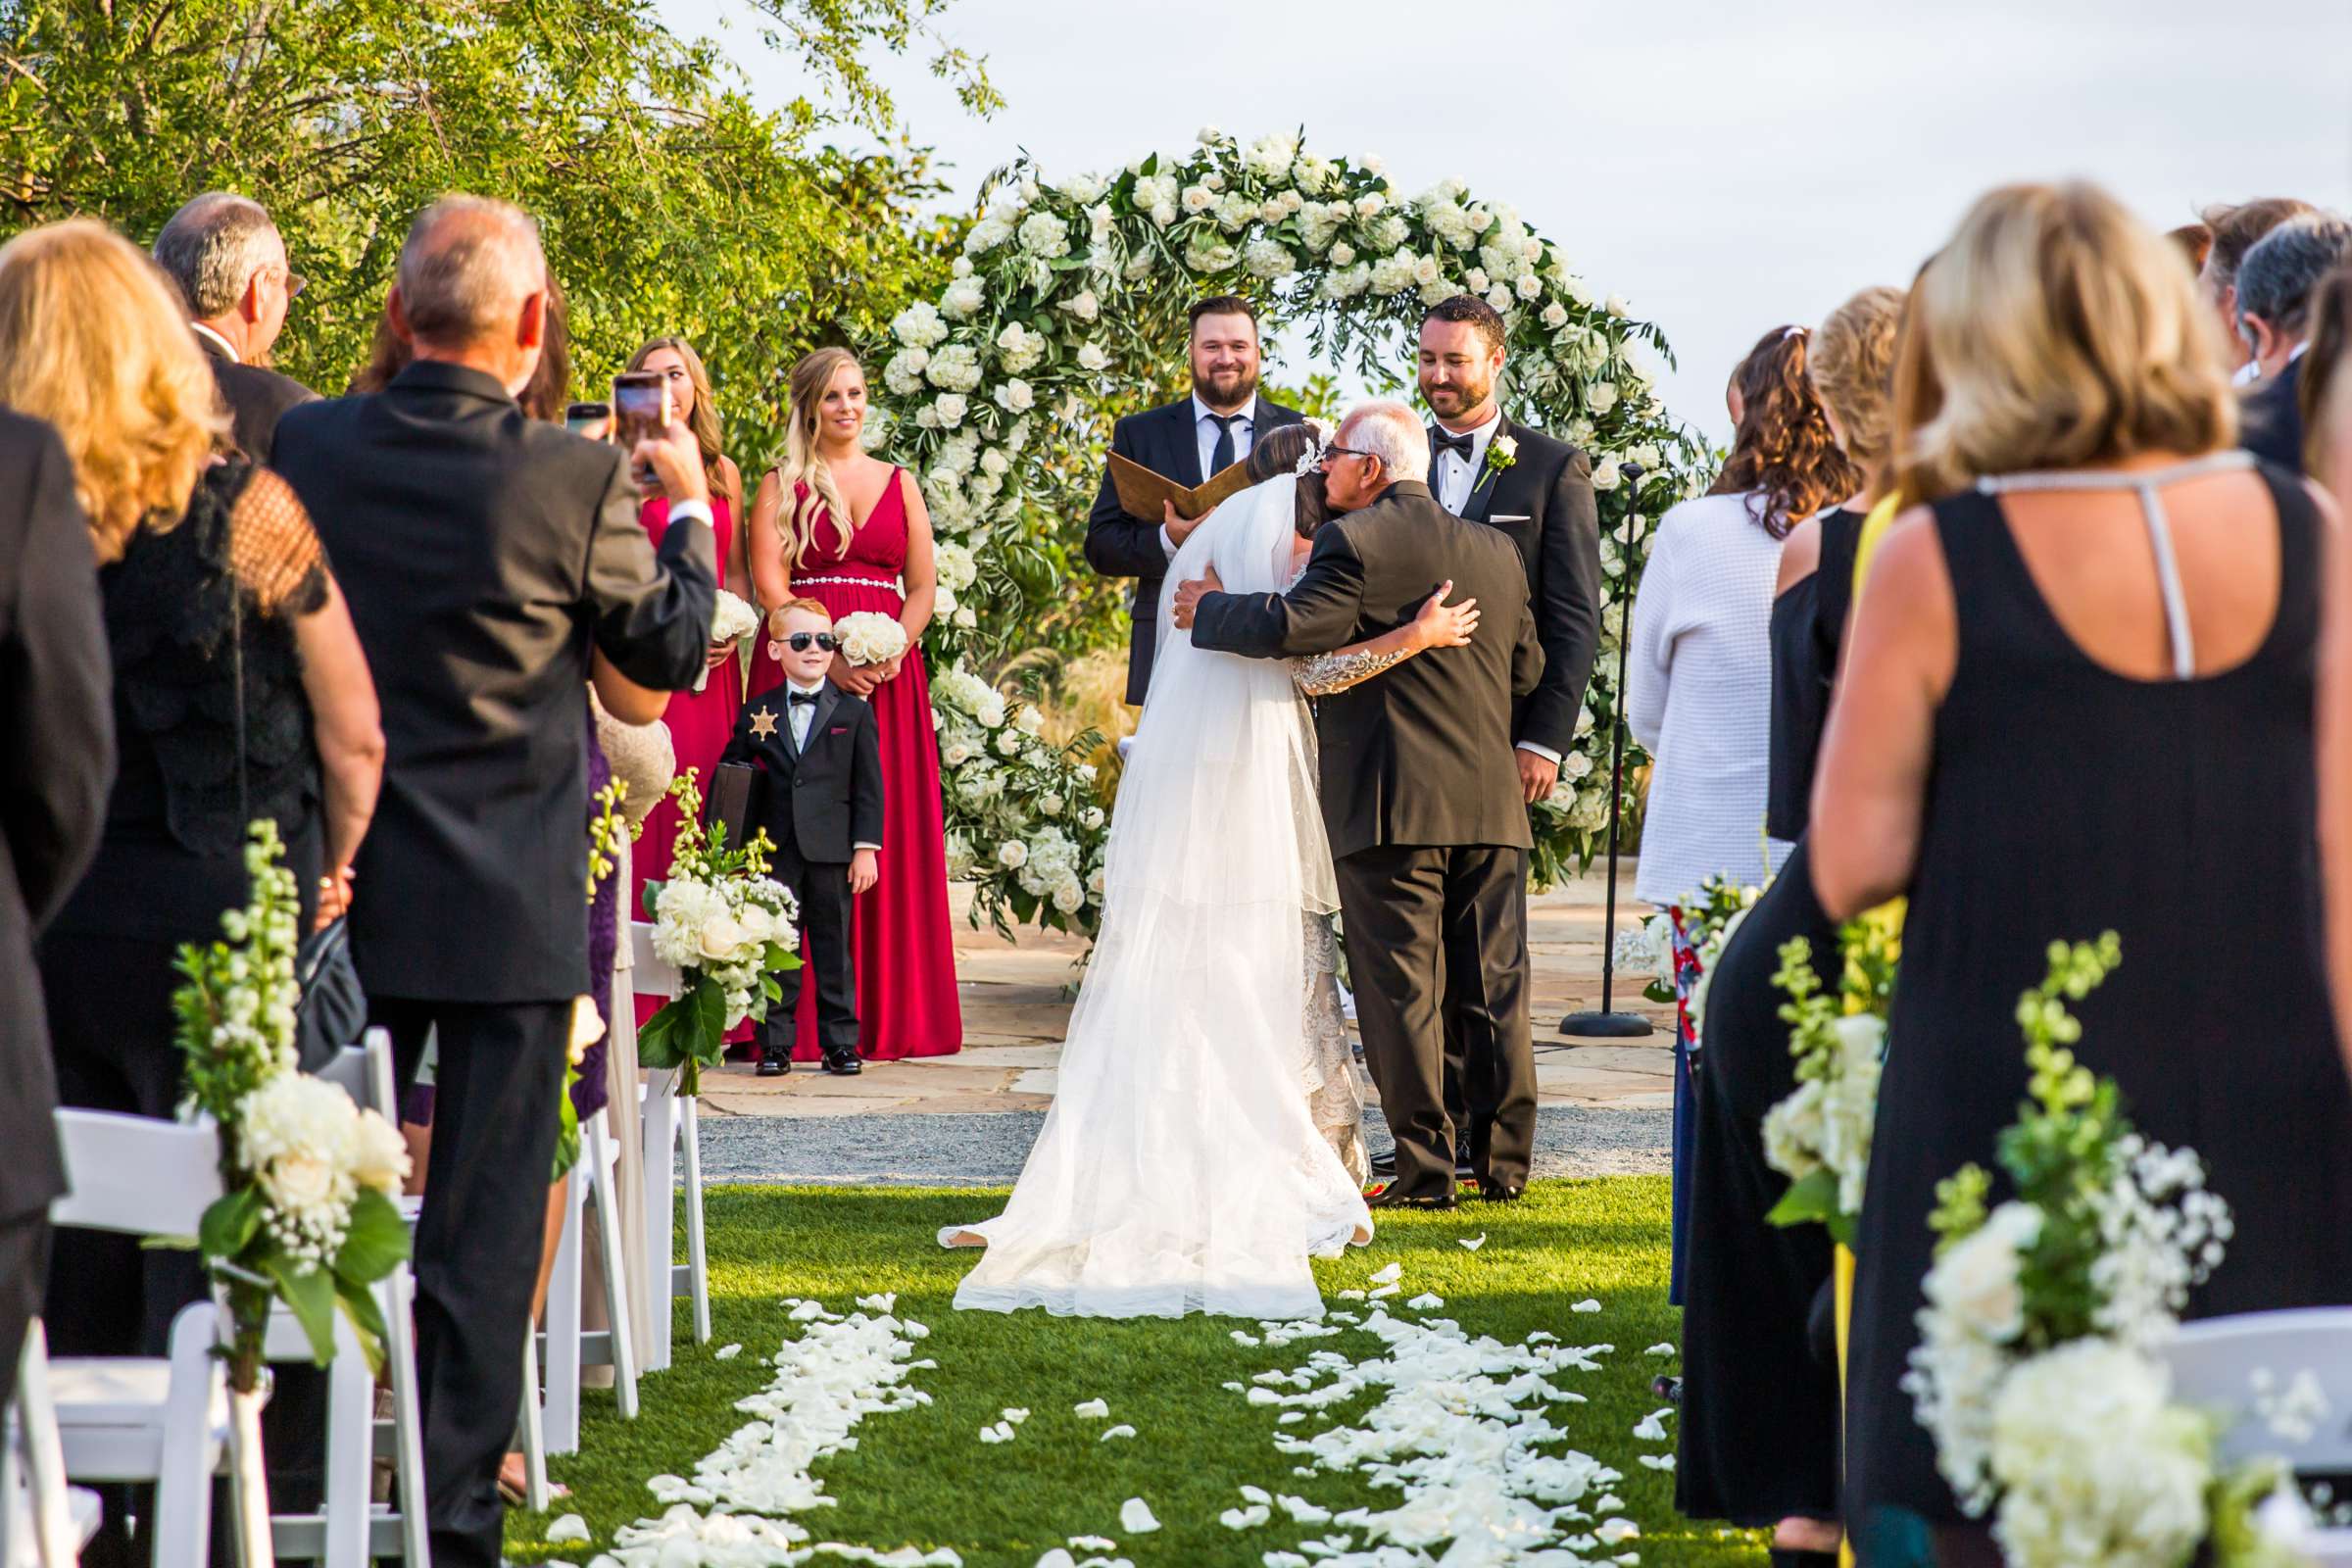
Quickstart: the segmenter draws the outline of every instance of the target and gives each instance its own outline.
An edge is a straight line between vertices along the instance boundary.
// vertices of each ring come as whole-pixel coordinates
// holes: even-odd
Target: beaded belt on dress
[[[904,597],[904,591],[897,579],[886,579],[850,575],[822,575],[808,577],[795,577],[790,585],[796,591],[804,587],[819,585],[842,585],[874,588],[892,592]]]

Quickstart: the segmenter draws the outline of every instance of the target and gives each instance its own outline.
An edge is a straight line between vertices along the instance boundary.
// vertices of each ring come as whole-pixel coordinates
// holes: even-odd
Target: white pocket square
[[[1513,523],[1531,520],[1532,514],[1494,514],[1490,515],[1489,520],[1494,523]]]

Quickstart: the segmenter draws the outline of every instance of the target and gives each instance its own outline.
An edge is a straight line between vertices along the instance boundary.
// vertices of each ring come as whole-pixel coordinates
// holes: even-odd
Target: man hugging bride
[[[1107,852],[1104,919],[1069,1026],[1054,1102],[1004,1213],[940,1235],[942,1245],[987,1250],[956,1294],[957,1307],[1113,1317],[1206,1312],[1268,1319],[1321,1315],[1308,1258],[1370,1241],[1370,1206],[1452,1207],[1454,1137],[1443,1104],[1444,995],[1449,966],[1470,1065],[1474,1164],[1482,1198],[1516,1200],[1532,1154],[1535,1103],[1520,881],[1530,832],[1510,744],[1512,700],[1532,690],[1543,665],[1519,556],[1504,534],[1446,513],[1429,493],[1427,433],[1405,405],[1381,400],[1350,410],[1333,440],[1311,423],[1269,429],[1249,454],[1253,486],[1227,501],[1188,536],[1168,569],[1149,696],[1124,773]],[[1344,914],[1366,1059],[1397,1147],[1397,1178],[1366,1201],[1360,1118],[1336,985],[1335,910]]]

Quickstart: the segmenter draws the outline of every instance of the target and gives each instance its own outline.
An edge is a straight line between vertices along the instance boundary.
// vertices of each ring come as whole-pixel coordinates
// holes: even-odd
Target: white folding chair
[[[2338,1475],[2352,1470],[2352,1306],[2291,1309],[2206,1319],[2184,1325],[2162,1352],[2173,1373],[2176,1399],[2224,1414],[2231,1423],[2221,1439],[2216,1459],[2225,1464],[2265,1456],[2282,1459],[2299,1475]],[[2278,1396],[2306,1371],[2316,1379],[2326,1405],[2307,1433],[2276,1430],[2257,1407],[2264,1383]],[[2352,1529],[2319,1530],[2303,1544],[2304,1554],[2318,1568],[2352,1568]]]
[[[377,1422],[372,1385],[348,1325],[337,1319],[337,1358],[330,1369],[326,1485],[322,1507],[317,1514],[271,1514],[274,1554],[283,1560],[323,1562],[330,1568],[359,1568],[375,1559],[399,1559],[414,1568],[429,1565],[418,1387],[415,1356],[413,1273],[405,1262],[372,1291],[385,1325],[385,1382],[394,1403],[391,1419]],[[362,1046],[342,1051],[316,1075],[344,1088],[357,1102],[398,1124],[390,1037],[384,1030],[369,1030]],[[274,1312],[265,1354],[273,1360],[309,1362],[310,1347],[289,1313]],[[398,1500],[390,1505],[371,1505],[372,1462],[379,1455],[393,1459]]]
[[[672,1068],[652,1072],[642,1092],[648,1296],[650,1306],[648,1371],[665,1370],[671,1363],[671,1316],[665,1302],[682,1294],[691,1297],[695,1342],[703,1345],[711,1339],[702,1173],[700,1157],[698,1101],[678,1095],[679,1070]],[[655,953],[651,924],[633,921],[631,930],[638,994],[674,997],[680,987],[677,971]],[[679,1179],[679,1148],[682,1141],[689,1262],[673,1265],[673,1215]]]
[[[93,1491],[69,1487],[49,1378],[44,1326],[37,1316],[29,1322],[21,1350],[16,1393],[0,1435],[0,1568],[75,1568],[80,1548],[93,1537],[100,1521],[100,1500]]]
[[[546,1451],[561,1454],[578,1451],[582,1368],[592,1365],[612,1366],[619,1415],[634,1420],[639,1412],[637,1378],[626,1289],[628,1260],[622,1254],[614,1171],[617,1155],[606,1113],[601,1109],[581,1127],[581,1152],[569,1176],[568,1200],[551,1277],[540,1358],[546,1381],[543,1435]],[[592,1201],[597,1212],[608,1330],[583,1331],[584,1211]]]
[[[210,1299],[185,1306],[172,1322],[167,1357],[64,1357],[47,1362],[65,1473],[77,1480],[155,1483],[155,1517],[141,1533],[154,1543],[156,1568],[202,1568],[209,1545],[212,1476],[227,1462],[232,1472],[231,1504],[251,1561],[266,1561],[269,1554],[265,1485],[258,1442],[258,1396],[232,1396],[226,1389],[224,1364],[213,1353],[223,1337],[220,1316]],[[53,1224],[145,1236],[195,1236],[204,1209],[220,1195],[218,1132],[210,1122],[193,1125],[84,1110],[60,1109],[55,1116],[72,1191],[50,1207]]]

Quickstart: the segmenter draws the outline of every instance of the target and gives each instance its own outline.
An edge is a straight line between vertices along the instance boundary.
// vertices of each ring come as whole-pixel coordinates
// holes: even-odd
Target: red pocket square
[[[848,727],[845,725],[830,727],[828,733],[832,735],[842,735],[848,733]]]

